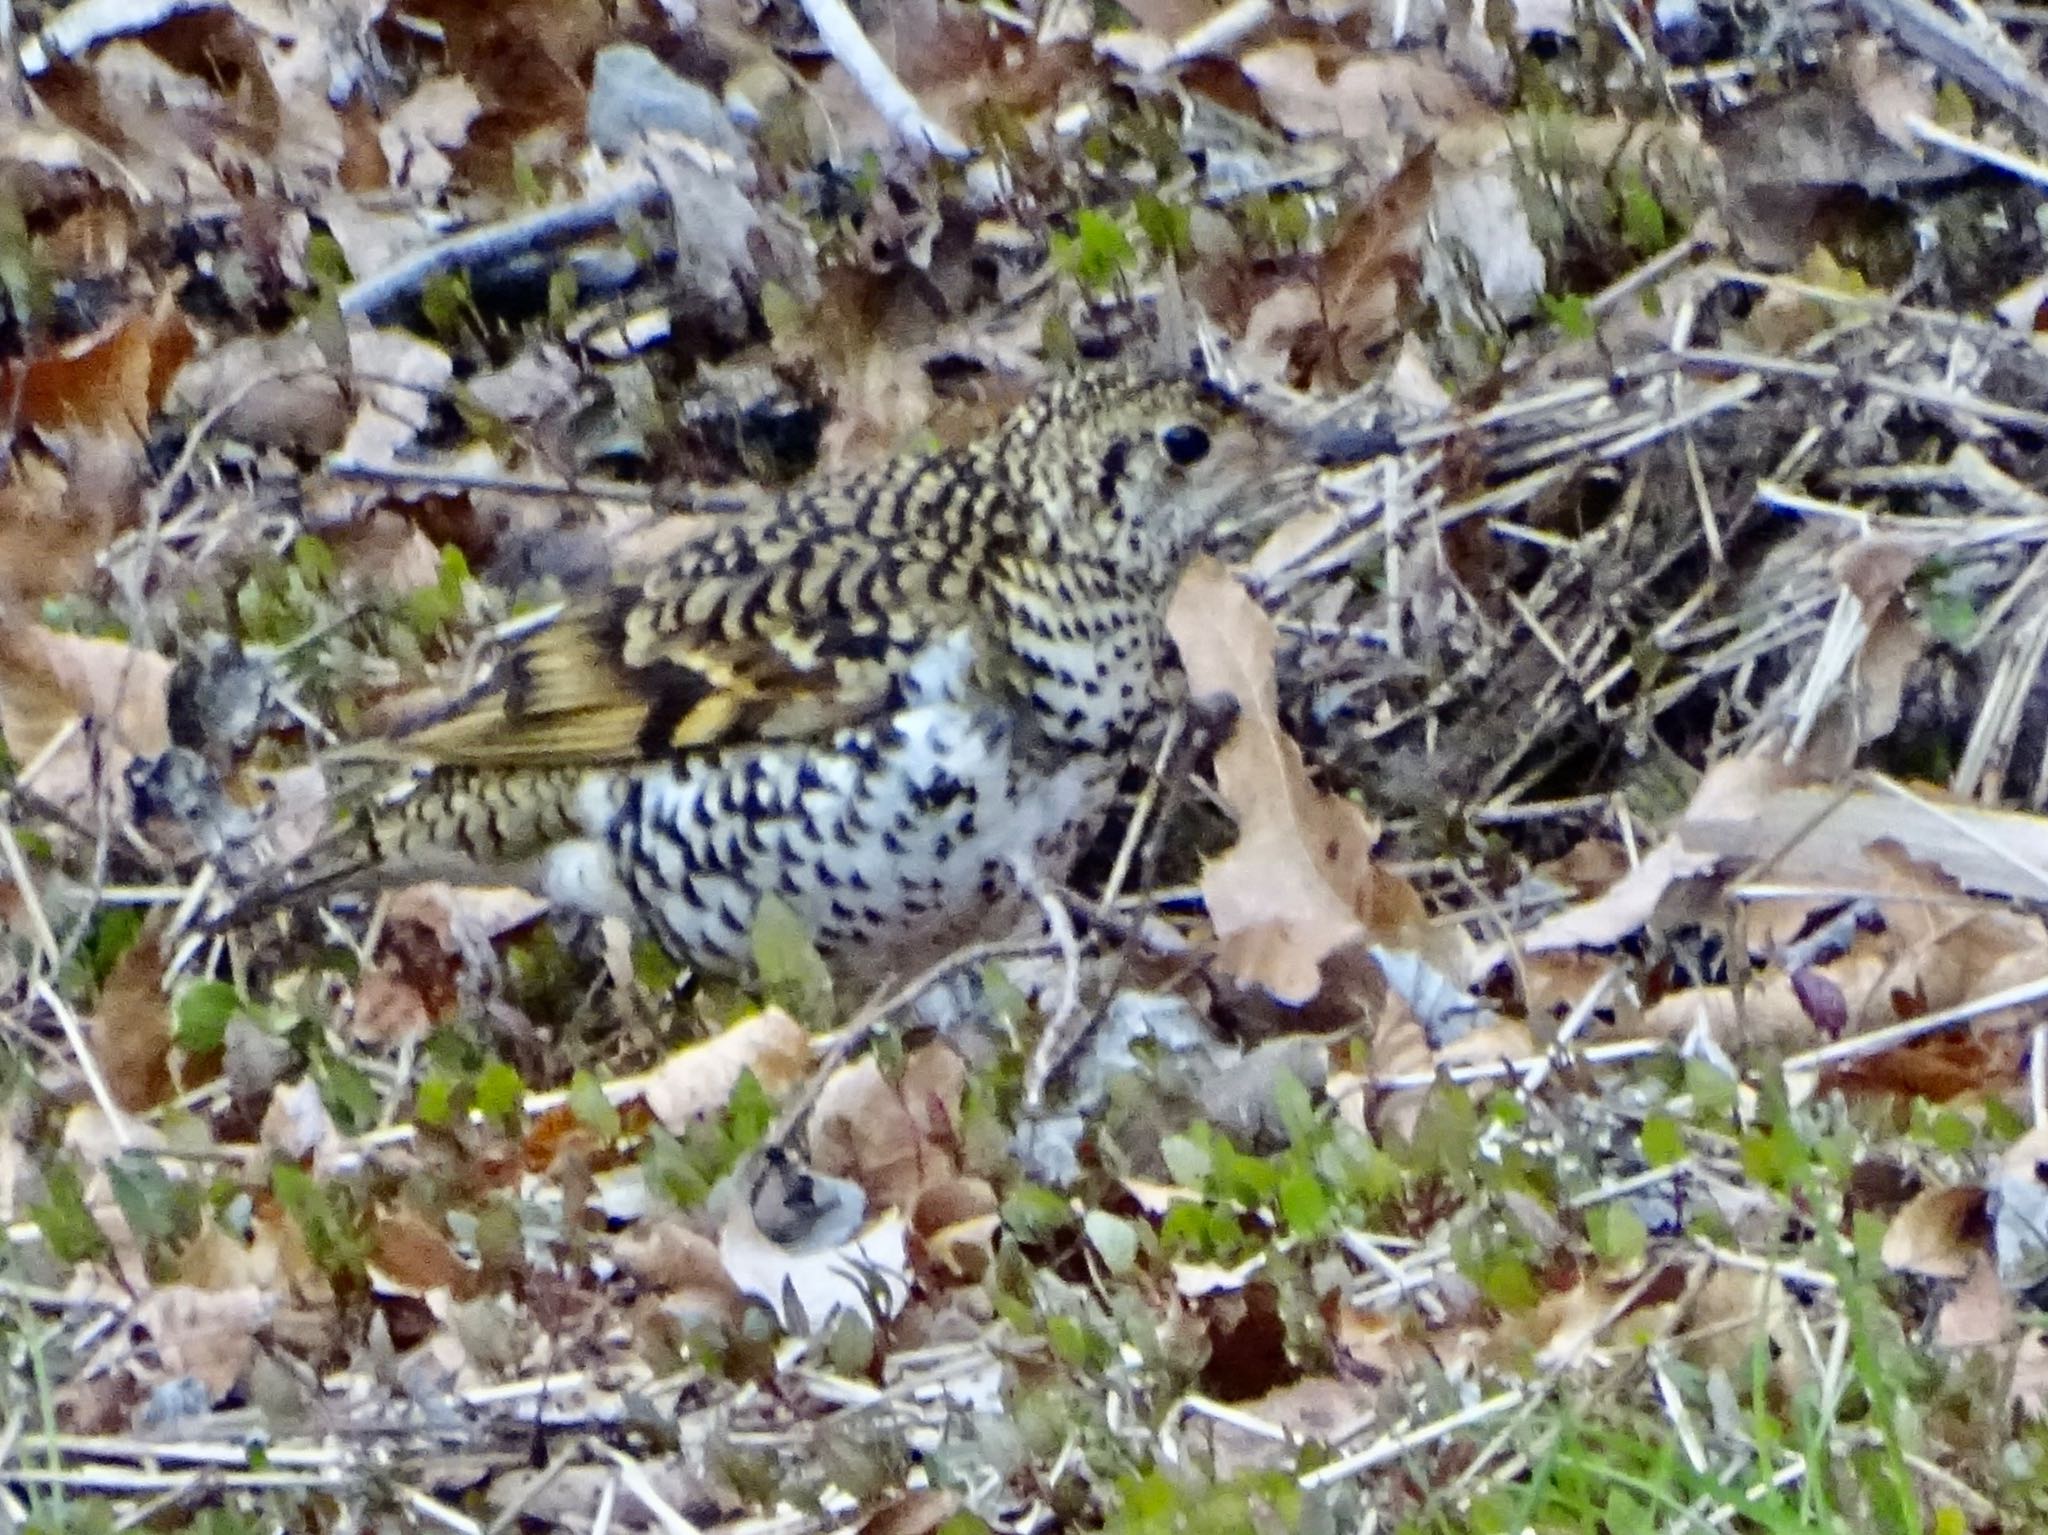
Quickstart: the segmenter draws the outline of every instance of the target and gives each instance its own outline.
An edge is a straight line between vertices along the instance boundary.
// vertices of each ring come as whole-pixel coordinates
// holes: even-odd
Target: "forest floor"
[[[904,0],[847,11],[838,0],[17,0],[0,32],[0,955],[0,1525],[10,1529],[862,1532],[2015,1532],[2048,1529],[2048,355],[2048,9],[1951,0],[1395,3],[1391,0]],[[763,923],[748,987],[691,978],[625,923],[571,923],[526,892],[429,884],[221,923],[356,803],[331,748],[487,673],[508,634],[785,484],[975,435],[1050,375],[1196,333],[1230,366],[1361,447],[1223,528],[1174,611],[1194,707],[1033,924],[857,995],[786,925]]]

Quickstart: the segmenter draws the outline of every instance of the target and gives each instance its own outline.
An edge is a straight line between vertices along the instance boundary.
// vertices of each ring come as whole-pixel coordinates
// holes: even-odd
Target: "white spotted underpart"
[[[843,730],[829,743],[754,744],[644,768],[627,779],[593,772],[578,805],[589,839],[556,846],[546,859],[545,888],[551,900],[606,916],[638,909],[673,953],[716,968],[744,969],[758,894],[773,891],[793,909],[825,951],[901,965],[921,951],[941,952],[965,933],[986,932],[1017,899],[1013,867],[1019,860],[1065,862],[1073,851],[1068,833],[1101,815],[1114,789],[1114,771],[1095,755],[1068,755],[1057,769],[1041,767],[1019,748],[1017,716],[976,686],[974,634],[963,626],[928,644],[907,670],[900,707],[880,726]]]

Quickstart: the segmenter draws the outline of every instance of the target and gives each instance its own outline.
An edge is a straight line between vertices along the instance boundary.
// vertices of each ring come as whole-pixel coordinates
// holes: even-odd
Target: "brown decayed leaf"
[[[405,979],[389,961],[380,961],[356,984],[349,1020],[349,1037],[371,1045],[388,1046],[424,1038],[434,1027],[434,1018],[419,988]]]
[[[153,922],[119,959],[99,994],[89,1021],[89,1037],[93,1054],[116,1102],[127,1111],[140,1112],[165,1102],[174,1091],[169,1059],[173,1032],[169,1000],[163,993],[164,960],[154,930],[162,924]]]
[[[1941,1308],[1934,1330],[1934,1341],[1939,1346],[1954,1349],[1988,1348],[2003,1342],[2008,1335],[2016,1318],[2011,1293],[2001,1284],[1995,1263],[1988,1253],[1979,1253],[1970,1267],[1967,1277]]]
[[[864,1520],[858,1527],[858,1535],[930,1535],[948,1521],[961,1507],[961,1500],[957,1492],[928,1490],[908,1492]]]
[[[1479,101],[1444,62],[1416,54],[1392,54],[1346,57],[1336,51],[1327,62],[1315,44],[1288,40],[1245,53],[1239,65],[1257,89],[1264,109],[1282,129],[1299,135],[1337,134],[1357,142],[1366,153],[1399,160],[1409,136],[1432,137],[1444,126],[1479,109]]]
[[[85,795],[96,785],[114,785],[133,756],[161,753],[169,743],[165,695],[171,667],[167,659],[117,641],[65,634],[25,621],[15,609],[0,604],[0,735],[17,764],[32,764],[77,721],[87,717],[101,730],[97,742],[84,739],[86,731],[71,731],[69,742],[48,759],[31,786],[43,797],[63,805]]]
[[[123,428],[111,433],[80,431],[67,434],[52,455],[19,450],[0,472],[0,601],[24,602],[77,591],[91,579],[95,559],[115,532],[137,521],[143,470],[140,443]]]
[[[217,430],[225,436],[260,445],[273,445],[311,454],[328,452],[340,442],[349,424],[345,394],[312,338],[296,331],[283,337],[238,337],[188,362],[176,376],[171,389],[172,406],[198,415],[219,411]]]
[[[911,1053],[893,1084],[871,1058],[841,1069],[824,1085],[812,1115],[810,1139],[812,1160],[818,1172],[848,1178],[864,1189],[872,1208],[911,1208],[925,1186],[952,1178],[958,1170],[955,1131],[967,1071],[959,1055],[943,1044],[931,1044]]]
[[[0,365],[0,392],[20,400],[21,419],[38,428],[69,428],[92,433],[125,432],[141,438],[171,379],[192,352],[193,337],[169,292],[165,292],[151,310],[134,312],[109,322],[93,333],[22,361]]]
[[[1941,1279],[1962,1279],[1985,1253],[1988,1234],[1985,1191],[1980,1188],[1924,1189],[1897,1212],[1885,1233],[1879,1253],[1888,1268]]]
[[[966,1283],[978,1282],[993,1259],[995,1242],[1000,1229],[999,1202],[992,1187],[982,1178],[957,1177],[928,1185],[917,1196],[910,1212],[912,1230],[920,1237],[926,1256],[940,1269]]]
[[[136,1320],[152,1337],[161,1365],[172,1375],[188,1375],[202,1382],[214,1403],[231,1393],[252,1361],[260,1330],[270,1321],[277,1308],[277,1296],[250,1285],[224,1289],[205,1289],[169,1284],[150,1291],[137,1306]]]
[[[419,1211],[402,1206],[379,1217],[373,1229],[372,1261],[389,1279],[418,1294],[436,1288],[448,1289],[457,1299],[467,1299],[478,1291],[478,1272],[457,1255],[446,1233]]]
[[[1217,787],[1239,821],[1237,844],[1205,870],[1202,887],[1226,971],[1288,1003],[1304,1003],[1317,993],[1325,957],[1368,938],[1392,942],[1421,929],[1423,913],[1411,888],[1377,871],[1370,858],[1379,829],[1354,803],[1318,791],[1309,780],[1299,751],[1279,725],[1272,663],[1277,639],[1270,619],[1218,563],[1204,559],[1189,571],[1169,609],[1168,624],[1196,695],[1226,693],[1240,708],[1234,734],[1216,758]]]
[[[649,1109],[665,1127],[679,1134],[693,1122],[724,1107],[743,1071],[750,1070],[772,1097],[800,1082],[811,1065],[811,1040],[800,1024],[780,1009],[770,1008],[739,1022],[709,1040],[678,1050],[648,1075],[644,1096]]]

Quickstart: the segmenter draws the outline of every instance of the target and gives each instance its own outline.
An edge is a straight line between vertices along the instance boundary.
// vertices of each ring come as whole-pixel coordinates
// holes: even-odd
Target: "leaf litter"
[[[2048,776],[2037,143],[2048,109],[2029,16],[1961,27],[1936,7],[1602,14],[1345,5],[769,7],[85,3],[21,16],[0,107],[0,715],[8,804],[0,829],[10,1395],[0,1497],[25,1528],[510,1527],[887,1530],[2029,1528],[2048,1517],[2041,1159]],[[973,432],[1037,381],[1192,304],[1250,375],[1325,416],[1335,469],[1304,465],[1192,572],[1174,617],[1189,723],[1056,899],[1076,936],[1025,928],[867,998],[835,989],[798,932],[763,933],[762,995],[697,987],[620,923],[577,931],[523,893],[422,888],[212,928],[222,893],[307,847],[353,791],[326,746],[485,673],[494,642],[620,559],[697,535],[767,483]]]

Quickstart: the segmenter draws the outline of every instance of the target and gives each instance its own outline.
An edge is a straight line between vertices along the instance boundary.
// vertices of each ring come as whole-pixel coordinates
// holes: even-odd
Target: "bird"
[[[511,645],[480,692],[376,749],[411,766],[408,780],[356,824],[356,866],[386,879],[525,884],[564,911],[636,922],[678,961],[714,975],[746,976],[759,909],[772,897],[796,913],[823,957],[857,974],[895,975],[1022,917],[1032,880],[1062,878],[1105,814],[1169,688],[1166,604],[1207,529],[1256,477],[1263,435],[1242,397],[1194,373],[1111,366],[1052,381],[974,441],[804,483],[725,521],[646,571],[623,576]]]

